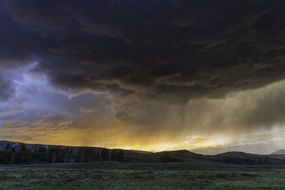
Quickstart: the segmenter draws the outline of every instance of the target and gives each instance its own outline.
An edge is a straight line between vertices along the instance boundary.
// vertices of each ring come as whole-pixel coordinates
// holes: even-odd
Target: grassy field
[[[93,190],[100,189],[124,190],[128,189],[137,190],[167,190],[172,189],[179,190],[185,189],[189,190],[194,189],[215,189],[219,190],[224,189],[228,190],[235,189],[239,189],[243,190],[248,189],[285,189],[285,169],[278,167],[261,167],[234,165],[214,164],[201,163],[199,164],[182,162],[178,163],[130,163],[108,162],[99,162],[97,163],[61,164],[34,165],[28,166],[0,166],[0,190]]]

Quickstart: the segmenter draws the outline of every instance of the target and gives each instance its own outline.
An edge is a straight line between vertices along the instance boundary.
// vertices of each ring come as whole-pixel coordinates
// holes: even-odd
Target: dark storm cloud
[[[13,87],[8,83],[10,82],[5,81],[1,81],[0,79],[0,101],[6,101],[10,96],[13,92]]]
[[[23,64],[36,59],[39,63],[37,70],[46,72],[54,83],[63,87],[83,89],[93,89],[99,91],[113,91],[129,95],[134,93],[147,97],[169,97],[175,102],[187,100],[192,97],[220,97],[232,91],[259,87],[284,78],[285,71],[284,57],[285,32],[284,28],[285,14],[284,10],[285,4],[283,0],[268,1],[264,0],[250,0],[246,1],[238,0],[204,0],[200,1],[188,0],[154,0],[150,1],[110,0],[103,1],[91,0],[57,0],[5,0],[0,2],[0,55],[1,65]]]
[[[14,87],[12,82],[11,79],[10,73],[6,72],[3,68],[0,67],[0,102],[4,102],[8,100],[13,94],[14,92]]]

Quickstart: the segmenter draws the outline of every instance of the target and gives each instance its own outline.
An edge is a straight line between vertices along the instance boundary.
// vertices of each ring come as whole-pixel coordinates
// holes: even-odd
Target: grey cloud
[[[11,94],[13,94],[14,90],[12,85],[9,82],[5,81],[0,81],[0,101],[5,101],[10,98]]]
[[[264,140],[265,141],[275,139],[278,146],[281,146],[283,141],[276,140],[276,133],[279,133],[285,123],[284,116],[284,92],[285,83],[284,80],[258,89],[241,91],[232,93],[221,99],[203,98],[190,99],[186,105],[172,104],[166,104],[163,102],[151,100],[146,101],[139,98],[133,98],[132,101],[128,101],[117,107],[118,113],[117,117],[123,122],[130,125],[134,134],[149,138],[162,135],[163,136],[172,135],[172,138],[184,139],[188,136],[197,136],[207,142],[213,140],[212,144],[219,143],[219,139],[225,141],[220,148],[227,149],[224,145],[228,143],[231,144],[242,142],[247,140],[253,143]],[[249,134],[256,134],[256,140],[248,137]],[[241,149],[247,146],[236,146],[235,150]],[[191,144],[187,144],[187,148],[192,149]],[[266,145],[266,149],[269,150],[269,145]],[[256,146],[252,145],[251,151]],[[263,136],[258,133],[266,133]],[[261,144],[260,147],[257,151],[261,151]],[[277,146],[272,146],[271,150]],[[242,141],[240,139],[247,139]]]
[[[248,1],[227,1],[221,0],[213,2],[208,0],[201,1],[146,1],[83,1],[35,1],[11,0],[4,3],[2,17],[2,21],[6,28],[13,29],[11,33],[2,31],[3,40],[18,38],[8,43],[1,43],[9,48],[0,47],[0,58],[13,53],[14,57],[41,60],[38,69],[48,73],[56,84],[74,88],[86,88],[101,91],[123,92],[127,94],[140,93],[148,97],[165,97],[171,99],[184,102],[193,97],[220,97],[232,91],[260,87],[283,78],[285,69],[283,52],[284,46],[284,30],[282,22],[285,16],[282,6],[285,2],[278,0],[273,2],[252,0]]]
[[[33,62],[39,63],[31,72],[46,76],[55,91],[37,94],[29,106],[47,107],[75,122],[68,126],[94,126],[97,130],[100,126],[127,125],[126,130],[135,135],[140,135],[146,138],[160,134],[164,135],[175,134],[177,138],[184,138],[186,134],[204,133],[204,138],[209,138],[219,130],[232,137],[238,131],[244,133],[256,130],[269,130],[284,123],[284,82],[274,83],[284,80],[285,72],[285,31],[284,27],[285,13],[285,0],[270,1],[266,0],[175,0],[152,0],[148,1],[132,0],[60,0],[1,0],[0,5],[0,61],[1,71],[18,68]],[[14,92],[15,85],[11,84],[12,77],[6,76],[0,81],[0,99],[7,102]],[[39,114],[34,118],[18,115],[22,120],[35,121],[44,114]]]

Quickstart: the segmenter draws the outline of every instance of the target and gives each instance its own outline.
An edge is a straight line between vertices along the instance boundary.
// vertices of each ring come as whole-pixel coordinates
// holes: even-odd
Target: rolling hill
[[[274,155],[280,155],[284,154],[285,156],[285,149],[281,149],[272,153]]]
[[[108,161],[140,162],[184,162],[201,162],[208,161],[206,162],[225,163],[237,164],[256,165],[285,165],[285,157],[279,157],[275,155],[260,155],[241,152],[228,152],[216,155],[204,155],[191,152],[187,150],[167,151],[152,153],[154,152],[141,151],[133,150],[111,149],[96,147],[86,147],[64,146],[52,145],[30,144],[16,142],[0,141],[0,164],[25,164],[48,163],[68,163],[85,162]]]

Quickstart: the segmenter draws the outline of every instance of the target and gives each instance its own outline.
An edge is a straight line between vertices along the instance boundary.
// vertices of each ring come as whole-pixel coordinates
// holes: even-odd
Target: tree
[[[104,148],[101,150],[101,156],[102,160],[106,161],[107,160],[109,159],[109,150]]]

